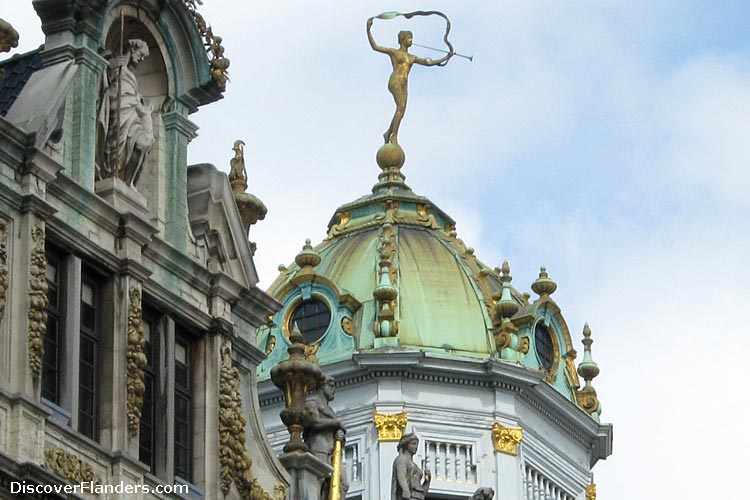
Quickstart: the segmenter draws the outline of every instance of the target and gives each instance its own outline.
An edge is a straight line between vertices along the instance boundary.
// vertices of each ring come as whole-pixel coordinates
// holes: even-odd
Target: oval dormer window
[[[547,372],[551,372],[555,357],[554,352],[554,347],[552,337],[549,328],[540,322],[535,326],[535,348],[538,359],[541,365]]]
[[[318,341],[325,333],[330,323],[331,317],[330,311],[326,303],[319,299],[313,298],[302,302],[297,305],[291,315],[288,327],[291,332],[296,324],[302,334],[304,343],[307,344],[312,344]]]

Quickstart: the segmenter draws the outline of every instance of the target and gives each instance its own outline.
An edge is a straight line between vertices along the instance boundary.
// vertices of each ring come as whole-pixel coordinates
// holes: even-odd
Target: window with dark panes
[[[98,406],[99,400],[98,393],[100,326],[100,301],[99,287],[93,276],[84,274],[81,285],[80,318],[80,340],[78,428],[79,432],[92,439],[98,440]]]
[[[139,460],[148,465],[152,473],[155,472],[156,462],[156,420],[157,416],[156,407],[158,380],[158,366],[159,356],[158,352],[159,336],[158,319],[144,310],[144,320],[143,324],[144,334],[144,353],[147,363],[144,369],[144,383],[145,387],[141,414],[139,438]]]
[[[61,277],[62,271],[61,260],[57,255],[47,252],[47,260],[46,279],[48,287],[47,326],[43,339],[44,351],[43,359],[41,396],[54,404],[60,404],[61,347],[62,339],[62,292],[60,286],[62,281]]]
[[[191,345],[186,337],[177,333],[175,337],[174,356],[175,375],[174,386],[174,474],[190,482],[192,469],[192,372]]]
[[[302,334],[304,343],[309,344],[316,342],[324,335],[330,323],[331,315],[329,308],[323,301],[314,298],[302,302],[296,307],[292,313],[288,327],[290,331],[296,326]]]
[[[535,348],[540,364],[549,372],[552,368],[554,360],[554,346],[549,328],[540,322],[536,325],[535,332]]]

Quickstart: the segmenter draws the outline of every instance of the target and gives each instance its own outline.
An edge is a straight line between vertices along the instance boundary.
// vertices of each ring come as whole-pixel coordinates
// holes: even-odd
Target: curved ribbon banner
[[[444,13],[437,11],[416,11],[408,13],[391,12],[382,13],[374,18],[381,19],[392,19],[399,16],[403,16],[407,19],[417,16],[427,16],[436,15],[443,18],[446,23],[446,29],[443,38],[443,40],[448,49],[448,53],[452,55],[455,54],[454,48],[448,38],[451,28],[451,24],[449,19]],[[445,66],[449,60],[447,60],[436,65],[440,66]]]

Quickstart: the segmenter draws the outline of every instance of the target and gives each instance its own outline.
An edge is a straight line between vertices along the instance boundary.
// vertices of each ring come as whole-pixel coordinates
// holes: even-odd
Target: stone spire
[[[593,342],[591,338],[591,330],[587,322],[583,329],[584,338],[582,342],[584,345],[584,354],[582,362],[579,365],[577,370],[579,375],[585,379],[585,386],[577,394],[577,400],[579,405],[597,421],[602,410],[595,390],[591,382],[600,372],[598,365],[593,360],[591,352],[591,346]]]
[[[518,305],[514,300],[512,296],[510,284],[512,280],[510,273],[510,267],[507,260],[502,263],[500,280],[502,283],[502,290],[500,294],[496,294],[492,297],[495,301],[493,318],[495,343],[501,359],[517,363],[521,362],[523,355],[520,351],[520,340],[518,334],[518,329],[511,320],[511,317],[517,313],[519,309]]]

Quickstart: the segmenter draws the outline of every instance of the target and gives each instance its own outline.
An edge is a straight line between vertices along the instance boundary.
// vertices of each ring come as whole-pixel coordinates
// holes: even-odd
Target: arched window
[[[551,334],[549,328],[540,322],[536,324],[534,336],[536,354],[541,365],[544,368],[550,373],[555,359],[554,346]]]

